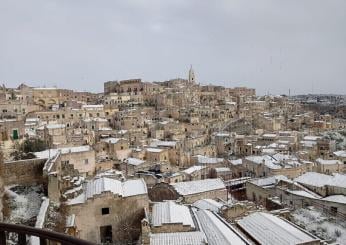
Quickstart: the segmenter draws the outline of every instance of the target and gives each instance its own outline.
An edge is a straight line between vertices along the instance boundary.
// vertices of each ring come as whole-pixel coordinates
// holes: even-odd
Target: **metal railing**
[[[40,245],[47,245],[51,243],[49,242],[54,242],[59,243],[63,245],[95,245],[93,243],[76,238],[65,234],[47,230],[32,227],[21,225],[4,223],[0,222],[0,245],[6,245],[6,235],[9,233],[14,233],[18,234],[18,240],[17,245],[27,245],[27,237],[31,236],[38,237],[40,241]]]

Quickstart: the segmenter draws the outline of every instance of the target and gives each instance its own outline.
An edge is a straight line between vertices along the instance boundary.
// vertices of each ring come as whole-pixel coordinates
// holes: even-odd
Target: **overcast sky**
[[[217,84],[230,87],[239,86],[255,87],[259,94],[267,93],[276,94],[288,93],[289,87],[292,94],[303,93],[346,93],[346,0],[224,0],[213,1],[201,0],[120,0],[20,0],[0,0],[0,82],[9,87],[17,86],[23,82],[33,86],[55,86],[83,91],[103,91],[104,81],[137,78],[141,78],[145,81],[162,81],[178,77],[186,77],[190,63],[194,67],[197,81],[203,84]]]

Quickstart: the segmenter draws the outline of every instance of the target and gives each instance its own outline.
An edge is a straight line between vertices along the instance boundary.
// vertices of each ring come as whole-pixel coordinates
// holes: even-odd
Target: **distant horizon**
[[[98,94],[99,93],[104,93],[104,88],[102,83],[102,89],[99,91],[91,91],[86,89],[84,90],[79,90],[78,88],[68,87],[63,87],[56,85],[49,86],[43,85],[33,85],[29,82],[22,82],[15,86],[7,86],[7,84],[2,82],[0,85],[5,85],[6,88],[17,88],[22,84],[24,84],[30,87],[37,88],[48,88],[67,89],[72,90],[76,92],[89,92]],[[342,96],[346,96],[346,92],[345,94],[339,93],[313,93],[309,92],[305,93],[293,94],[291,90],[290,96],[309,95],[321,95]],[[140,78],[131,78],[115,80],[107,80],[110,81],[119,81],[131,79],[141,79],[143,83],[144,82],[154,83],[155,82],[163,82],[176,79],[185,79],[187,78],[178,77],[161,81],[147,81]],[[226,88],[230,88],[243,87],[251,88],[253,87],[241,86],[225,86],[220,84],[204,83],[200,83],[201,86],[209,86],[207,85],[216,86],[222,86]],[[275,93],[277,94],[271,93],[267,94],[267,93],[263,94],[259,94],[256,89],[256,96],[267,96],[265,95],[274,96],[279,96],[284,95],[288,97],[289,93],[279,93],[281,94]]]

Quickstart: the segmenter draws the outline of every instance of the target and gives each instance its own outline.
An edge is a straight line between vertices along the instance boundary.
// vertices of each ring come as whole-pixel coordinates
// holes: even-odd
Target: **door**
[[[101,226],[100,229],[100,237],[101,243],[112,243],[112,226],[108,225],[110,226]]]
[[[13,129],[13,137],[11,137],[15,140],[17,140],[19,137],[18,133],[18,129]]]

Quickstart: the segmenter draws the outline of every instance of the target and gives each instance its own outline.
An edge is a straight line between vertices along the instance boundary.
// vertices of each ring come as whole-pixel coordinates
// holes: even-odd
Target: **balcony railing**
[[[40,245],[49,245],[50,242],[54,242],[59,243],[63,245],[94,245],[94,243],[89,242],[61,233],[51,231],[22,225],[3,223],[0,222],[0,245],[6,245],[6,234],[10,233],[14,233],[18,234],[18,240],[17,245],[27,245],[27,237],[31,236],[38,237],[40,241]]]

